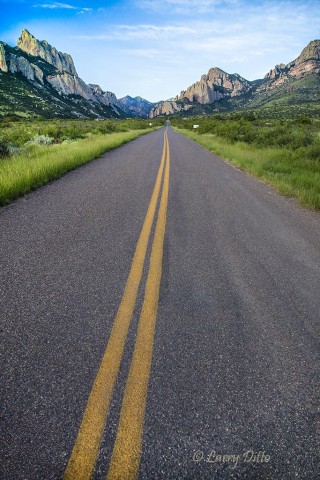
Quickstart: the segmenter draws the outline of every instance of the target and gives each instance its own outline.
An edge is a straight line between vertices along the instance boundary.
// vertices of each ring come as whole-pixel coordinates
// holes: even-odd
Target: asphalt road
[[[317,480],[320,474],[319,340],[320,334],[320,215],[299,207],[294,200],[278,196],[273,189],[228,164],[170,129],[157,131],[129,143],[0,210],[0,295],[3,344],[2,352],[1,480],[85,479],[132,480],[181,479]]]

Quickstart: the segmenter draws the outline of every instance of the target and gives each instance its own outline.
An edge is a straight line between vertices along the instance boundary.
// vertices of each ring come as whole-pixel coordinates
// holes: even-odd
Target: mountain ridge
[[[54,47],[49,44],[46,40],[40,41],[35,38],[28,30],[24,29],[21,34],[19,38],[17,43],[17,47],[21,50],[35,57],[40,57],[48,63],[52,64],[57,70],[62,72],[64,71],[72,75],[78,76],[72,57],[69,54],[60,52]]]
[[[237,73],[230,74],[217,67],[212,67],[194,83],[174,97],[160,102],[150,102],[138,96],[134,97],[127,95],[118,99],[113,92],[103,90],[100,85],[85,82],[79,77],[71,55],[59,51],[45,40],[38,40],[25,28],[21,33],[15,48],[0,40],[0,115],[16,114],[22,116],[71,117],[77,118],[142,117],[153,117],[180,114],[205,114],[267,107],[275,101],[279,103],[282,99],[287,98],[290,104],[301,103],[316,105],[320,97],[320,40],[313,40],[304,48],[296,59],[286,64],[275,65],[262,79],[249,81]]]
[[[24,29],[19,38],[16,47],[12,47],[4,42],[0,42],[0,98],[3,114],[10,113],[10,107],[16,114],[35,114],[47,116],[65,116],[102,118],[132,116],[140,116],[147,117],[154,104],[141,98],[135,100],[134,108],[128,106],[112,92],[104,91],[98,84],[86,84],[78,75],[71,55],[59,51],[45,40],[39,41],[28,30]],[[25,96],[31,98],[37,98],[36,108],[21,99],[21,95],[7,87],[14,84],[12,76],[14,76],[19,90],[25,92]],[[52,109],[48,108],[47,101],[51,98]],[[7,104],[7,112],[3,104]]]
[[[313,40],[305,47],[297,58],[287,64],[283,64],[277,65],[266,74],[263,79],[251,81],[245,79],[238,74],[230,74],[217,67],[210,68],[207,74],[202,75],[199,81],[196,82],[184,90],[172,100],[167,100],[160,102],[154,107],[150,113],[150,118],[162,115],[171,115],[176,113],[185,112],[191,113],[195,108],[199,109],[201,105],[212,105],[212,111],[218,110],[219,111],[232,110],[234,106],[239,106],[239,98],[247,98],[244,104],[245,108],[250,108],[255,103],[259,102],[259,96],[262,97],[267,92],[275,93],[278,88],[293,81],[313,75],[319,76],[320,72],[320,40]]]

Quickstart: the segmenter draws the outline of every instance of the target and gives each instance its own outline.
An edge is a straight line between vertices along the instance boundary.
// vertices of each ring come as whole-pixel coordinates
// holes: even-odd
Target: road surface
[[[320,426],[319,390],[320,278],[320,214],[300,208],[294,200],[278,196],[274,190],[166,127],[133,141],[0,210],[0,297],[3,340],[2,387],[1,480],[86,480],[183,479],[315,480],[319,478]]]

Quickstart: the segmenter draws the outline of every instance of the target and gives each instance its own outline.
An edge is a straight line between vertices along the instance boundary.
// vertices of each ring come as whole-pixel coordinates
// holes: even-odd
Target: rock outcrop
[[[320,74],[320,40],[313,40],[306,46],[298,57],[287,65],[283,64],[277,65],[264,76],[266,82],[258,88],[257,92],[274,89],[290,80],[302,78],[311,74]]]
[[[168,100],[160,102],[153,107],[149,115],[150,118],[154,118],[158,116],[165,115],[170,115],[179,112],[187,111],[194,107],[192,103],[189,103],[181,102],[174,100]]]
[[[274,79],[279,77],[284,70],[286,66],[285,64],[275,65],[274,69],[271,69],[269,73],[266,74],[264,78],[270,80],[274,80]]]
[[[90,89],[96,100],[103,104],[107,105],[111,105],[120,106],[119,102],[115,94],[111,92],[107,91],[103,91],[101,87],[99,85],[95,84],[89,84]]]
[[[16,73],[20,73],[29,80],[32,81],[38,80],[42,84],[44,76],[42,70],[38,66],[31,63],[26,59],[24,57],[15,55],[10,53],[8,56],[7,65],[8,63],[8,71],[14,74]]]
[[[240,95],[249,91],[252,87],[250,82],[237,74],[229,74],[218,68],[211,68],[207,74],[201,76],[200,80],[184,90],[172,100],[167,100],[155,105],[149,115],[151,119],[160,115],[168,115],[183,111],[187,111],[191,109],[195,103],[204,105],[211,104],[225,97],[232,97]]]
[[[88,100],[98,101],[91,89],[80,77],[66,73],[62,73],[60,74],[47,76],[47,81],[60,93],[67,95],[78,95]]]
[[[72,58],[69,54],[60,52],[55,48],[50,45],[47,41],[40,41],[36,39],[33,35],[28,32],[25,28],[22,32],[17,44],[18,48],[32,56],[39,57],[55,67],[59,71],[68,73],[72,75],[77,75],[77,73]]]
[[[4,46],[4,43],[0,42],[0,70],[4,72],[8,72],[8,67],[6,61],[6,54]]]
[[[36,80],[42,83],[44,76],[42,70],[36,65],[32,63],[27,59],[20,55],[16,55],[10,52],[5,51],[9,47],[4,42],[0,42],[0,71],[5,72],[9,72],[13,74],[20,73],[30,81],[34,81]],[[19,51],[17,48],[17,54]]]
[[[226,96],[235,96],[244,93],[250,89],[250,83],[239,75],[237,74],[231,75],[218,68],[211,68],[207,75],[202,75],[200,80],[180,93],[177,99],[189,98],[187,99],[192,102],[196,101],[201,104],[210,104]]]

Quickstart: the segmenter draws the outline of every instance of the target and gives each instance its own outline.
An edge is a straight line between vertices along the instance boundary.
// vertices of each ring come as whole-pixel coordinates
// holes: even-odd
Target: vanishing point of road
[[[319,339],[320,335],[320,214],[303,209],[293,200],[279,196],[271,187],[240,171],[166,126],[115,150],[0,210],[0,297],[3,340],[2,356],[1,479],[6,480],[205,480],[209,479],[282,480],[317,480],[320,475]]]

